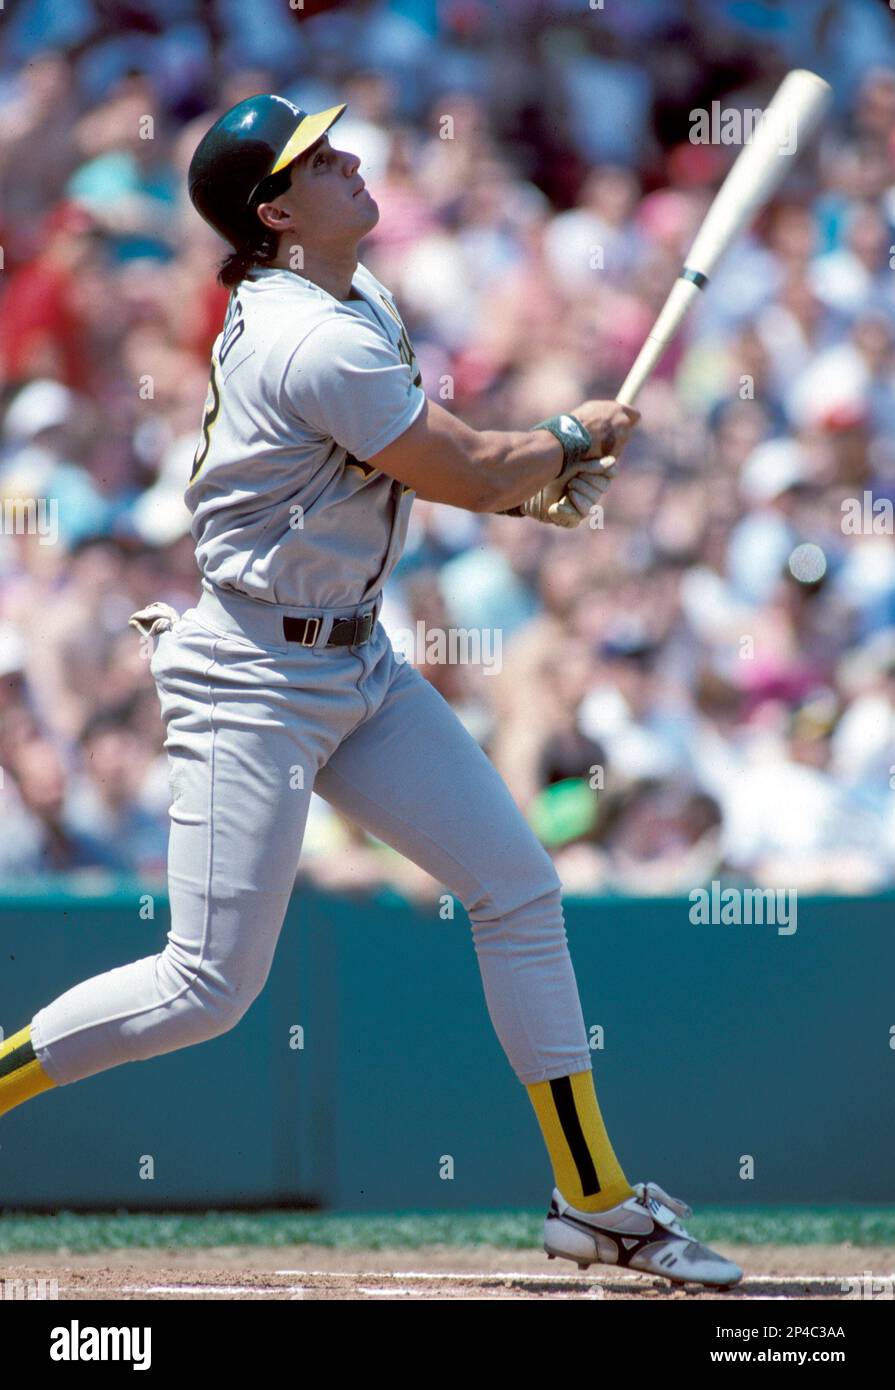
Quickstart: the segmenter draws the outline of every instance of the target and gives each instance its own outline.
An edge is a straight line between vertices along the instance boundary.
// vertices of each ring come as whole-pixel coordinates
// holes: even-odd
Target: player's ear
[[[280,206],[275,202],[262,202],[256,209],[257,215],[264,226],[276,232],[288,231],[294,228],[292,214],[286,209]]]

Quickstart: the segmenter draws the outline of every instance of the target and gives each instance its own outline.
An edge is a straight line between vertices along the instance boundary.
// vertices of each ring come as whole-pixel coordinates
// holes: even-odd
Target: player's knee
[[[179,1019],[179,1030],[185,1034],[188,1042],[202,1042],[221,1035],[237,1026],[261,991],[267,978],[267,969],[257,963],[252,967],[227,971],[226,966],[209,966],[207,962],[187,956],[169,943],[169,947],[160,959],[160,974],[166,975],[173,988],[173,1012]]]
[[[539,843],[535,842],[523,861],[509,861],[496,865],[494,875],[478,894],[470,897],[464,905],[472,922],[482,924],[512,917],[562,926],[562,883],[551,858]]]
[[[256,996],[239,993],[219,993],[211,994],[198,987],[184,997],[190,1019],[189,1026],[194,1042],[206,1041],[220,1036],[236,1027],[242,1019]]]

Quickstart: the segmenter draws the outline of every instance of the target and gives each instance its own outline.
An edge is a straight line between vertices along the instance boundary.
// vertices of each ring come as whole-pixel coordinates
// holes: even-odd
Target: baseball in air
[[[797,546],[790,555],[788,565],[790,573],[798,581],[805,584],[817,583],[825,576],[827,568],[827,558],[821,547],[814,543],[804,543]]]

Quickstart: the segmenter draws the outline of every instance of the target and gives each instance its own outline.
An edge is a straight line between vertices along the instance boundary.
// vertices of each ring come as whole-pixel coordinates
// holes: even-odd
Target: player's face
[[[295,232],[302,243],[308,245],[326,245],[360,240],[379,220],[379,207],[370,194],[359,171],[360,161],[356,155],[333,147],[325,135],[293,165],[291,187],[273,202],[290,216],[292,225],[280,227],[286,233]]]

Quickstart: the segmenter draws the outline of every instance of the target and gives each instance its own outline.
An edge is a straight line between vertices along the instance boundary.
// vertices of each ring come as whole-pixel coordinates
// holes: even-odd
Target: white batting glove
[[[564,485],[564,494],[548,507],[547,516],[552,524],[573,528],[590,515],[593,507],[600,504],[600,500],[612,481],[616,458],[610,455],[600,459],[586,460],[579,465],[579,471],[572,475]]]
[[[520,506],[520,513],[544,523],[569,528],[577,527],[590,513],[590,508],[597,503],[610,484],[615,457],[607,457],[581,460],[545,486]]]
[[[605,492],[610,480],[605,474],[606,464],[617,460],[607,459],[580,459],[554,478],[514,510],[514,516],[534,517],[535,521],[568,527],[579,524],[586,515],[592,499]],[[568,507],[566,503],[574,484],[575,506]]]

